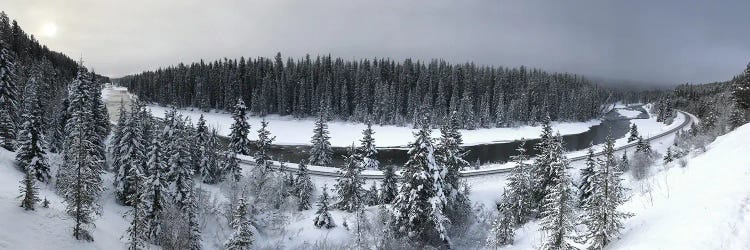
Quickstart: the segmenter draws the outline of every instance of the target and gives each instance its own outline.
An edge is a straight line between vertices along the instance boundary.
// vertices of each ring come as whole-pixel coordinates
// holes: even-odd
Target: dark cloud
[[[55,38],[39,37],[49,47],[75,57],[83,53],[88,65],[105,74],[118,76],[182,62],[242,56],[273,56],[278,50],[285,56],[299,57],[305,54],[325,54],[352,59],[379,57],[428,59],[441,58],[453,62],[473,61],[479,64],[511,66],[524,65],[555,71],[565,71],[608,78],[633,80],[663,84],[725,80],[740,72],[750,58],[750,37],[746,12],[750,7],[750,1],[540,1],[453,1],[447,0],[425,1],[304,1],[262,1],[134,0],[128,1],[106,0],[11,0],[11,4],[3,4],[6,12],[31,33],[37,33],[45,22],[55,22],[60,29]]]

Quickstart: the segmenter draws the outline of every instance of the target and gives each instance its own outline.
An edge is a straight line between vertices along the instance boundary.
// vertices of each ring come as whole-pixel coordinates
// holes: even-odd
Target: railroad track
[[[510,172],[513,168],[497,168],[493,169],[465,170],[461,172],[461,177],[475,177],[499,174]],[[664,137],[673,133],[689,125],[692,121],[692,117],[686,112],[678,110],[678,112],[685,116],[685,119],[679,126],[650,137],[647,139],[650,141]],[[339,172],[314,170],[308,168],[308,173],[313,176],[330,177],[337,177],[341,176]],[[362,174],[361,176],[366,179],[383,179],[383,174]],[[622,146],[616,147],[615,152],[620,151],[635,147],[637,143],[633,142]],[[578,156],[569,158],[570,163],[571,162],[581,161],[586,159],[587,155]],[[255,164],[253,161],[245,159],[240,159],[240,164],[251,165]],[[289,171],[296,172],[298,168],[286,165],[282,171]],[[279,170],[281,167],[278,162],[273,162],[272,167]],[[594,153],[594,156],[600,156],[604,154],[604,151]]]

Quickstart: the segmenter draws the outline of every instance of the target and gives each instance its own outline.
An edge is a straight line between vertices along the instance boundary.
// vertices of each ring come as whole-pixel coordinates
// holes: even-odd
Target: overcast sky
[[[498,1],[458,1],[438,0],[426,1],[392,0],[362,1],[340,0],[271,0],[267,1],[239,0],[3,0],[2,10],[51,49],[61,51],[74,58],[82,54],[88,66],[103,74],[116,77],[179,63],[207,59],[272,56],[278,51],[285,57],[325,54],[351,59],[380,57],[425,59],[440,58],[456,63],[472,61],[478,64],[508,66],[526,65],[552,71],[565,71],[607,78],[651,82],[660,84],[727,80],[742,71],[750,59],[749,1],[546,1],[538,0]]]

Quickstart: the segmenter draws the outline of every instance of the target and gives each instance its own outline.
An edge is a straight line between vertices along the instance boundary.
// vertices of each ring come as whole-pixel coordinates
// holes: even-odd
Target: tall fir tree
[[[740,109],[746,110],[750,109],[750,62],[746,68],[742,76],[733,81],[732,90],[732,94],[735,101]]]
[[[443,166],[445,171],[444,182],[445,180],[444,194],[447,200],[447,205],[445,209],[445,214],[455,223],[467,221],[466,217],[470,213],[471,207],[469,199],[461,191],[460,171],[466,168],[469,164],[463,157],[465,153],[461,146],[463,142],[461,133],[459,131],[459,124],[457,112],[452,112],[451,115],[440,129],[441,136],[435,150],[436,156],[437,164]]]
[[[256,142],[256,151],[254,156],[257,166],[265,169],[266,172],[271,171],[271,158],[269,154],[270,147],[275,139],[275,136],[271,136],[271,134],[268,128],[268,123],[264,118],[261,122],[261,127],[258,131],[258,139]]]
[[[93,241],[93,237],[88,230],[89,226],[93,223],[95,215],[100,214],[100,206],[98,200],[103,190],[101,177],[104,167],[104,159],[100,152],[102,145],[101,138],[96,133],[92,112],[91,99],[97,97],[91,97],[86,89],[88,82],[85,69],[80,66],[77,77],[69,86],[68,98],[70,102],[67,112],[71,115],[65,124],[66,139],[64,143],[63,164],[58,171],[57,186],[66,203],[66,212],[74,218],[75,224],[73,230],[73,236],[79,240]]]
[[[129,194],[127,203],[131,205],[131,210],[127,212],[131,216],[131,221],[126,231],[127,237],[129,242],[128,247],[129,250],[136,250],[145,248],[148,238],[148,221],[145,203],[147,202],[146,198],[146,194],[143,189],[146,186],[144,185],[145,177],[141,168],[131,169],[129,179],[134,187],[135,193]]]
[[[579,195],[579,201],[582,206],[585,200],[591,195],[592,191],[592,184],[595,172],[596,164],[593,147],[591,144],[588,149],[584,168],[581,169],[580,174],[580,184],[578,185]]]
[[[553,133],[549,116],[547,114],[542,121],[542,132],[539,141],[535,146],[535,150],[539,152],[533,164],[532,175],[532,184],[534,192],[533,197],[534,204],[537,206],[541,206],[542,201],[549,191],[549,186],[553,186],[558,172],[554,170],[552,164],[555,159],[555,154],[560,153],[555,151],[556,139]],[[539,207],[539,211],[543,210],[543,208]]]
[[[363,198],[365,190],[363,189],[364,180],[361,176],[362,167],[363,165],[358,158],[354,144],[352,144],[349,149],[349,155],[347,158],[341,177],[337,178],[337,183],[335,186],[338,196],[338,201],[336,204],[337,208],[348,212],[352,212],[356,211],[363,206]]]
[[[432,139],[430,135],[431,130],[425,123],[418,132],[414,133],[415,141],[410,144],[408,160],[404,166],[399,193],[394,202],[395,228],[401,236],[405,236],[420,243],[440,247],[450,247],[451,243],[447,230],[447,226],[450,222],[443,212],[447,202],[445,195],[445,182],[444,178],[446,170],[437,163]]]
[[[331,167],[333,163],[332,158],[332,152],[329,133],[325,113],[321,112],[318,117],[317,121],[315,123],[315,127],[313,131],[313,136],[311,141],[312,147],[310,150],[310,155],[309,160],[310,164],[322,166]]]
[[[303,159],[298,165],[297,177],[293,180],[295,185],[294,187],[295,195],[298,199],[298,211],[306,210],[311,208],[311,201],[314,189],[315,189],[314,185],[310,178],[310,177],[305,163]]]
[[[572,181],[567,172],[569,165],[568,161],[563,154],[553,153],[551,158],[550,170],[556,172],[551,176],[555,176],[547,187],[548,189],[542,202],[541,223],[541,228],[544,232],[544,238],[543,249],[573,249],[571,242],[573,236],[574,230],[575,215],[574,206],[575,199]],[[562,147],[560,139],[553,139],[552,152],[562,152]]]
[[[32,168],[27,168],[24,172],[24,176],[20,183],[22,184],[19,188],[20,193],[19,197],[22,198],[21,204],[20,206],[26,210],[35,210],[36,203],[39,201],[38,194],[38,188],[35,183],[36,179]]]
[[[233,231],[229,239],[224,244],[225,249],[232,250],[251,250],[255,239],[253,232],[254,227],[251,223],[248,212],[248,205],[244,198],[240,198],[238,206],[234,211],[234,215],[230,224],[232,227]]]
[[[625,188],[621,186],[621,173],[618,169],[617,165],[617,161],[614,154],[614,140],[608,137],[604,149],[604,159],[599,160],[592,177],[591,188],[591,194],[584,201],[582,222],[587,226],[587,230],[583,237],[590,249],[602,249],[617,236],[619,230],[623,228],[622,221],[629,216],[628,214],[618,211],[617,208],[625,202]]]
[[[14,143],[16,132],[16,119],[18,100],[18,79],[16,75],[16,58],[6,45],[4,40],[0,38],[0,146],[11,152],[14,148],[13,142]]]
[[[239,160],[236,153],[230,150],[224,153],[224,164],[223,168],[230,177],[232,181],[237,182],[241,181],[242,175],[242,169],[239,164]]]
[[[115,174],[115,192],[118,199],[122,204],[129,205],[128,197],[137,191],[130,178],[137,169],[143,170],[146,160],[145,156],[146,150],[146,143],[143,139],[143,134],[142,119],[140,111],[141,106],[136,101],[131,106],[131,110],[124,125],[119,128],[121,135],[116,148],[118,158],[113,161],[119,165],[114,168],[118,170]]]
[[[50,179],[49,166],[44,148],[44,136],[41,130],[43,129],[42,118],[42,112],[37,95],[37,79],[39,75],[30,77],[25,89],[25,97],[20,129],[18,135],[16,161],[21,169],[28,170],[32,173],[35,179],[41,182],[46,182]]]
[[[195,134],[194,138],[195,142],[195,147],[193,148],[197,151],[193,153],[192,156],[195,160],[193,164],[195,164],[194,169],[195,173],[203,173],[202,164],[201,160],[204,153],[208,150],[205,146],[209,140],[211,135],[211,132],[207,126],[206,121],[203,114],[201,114],[196,125],[195,130]]]
[[[383,167],[383,173],[384,177],[381,183],[379,198],[380,198],[380,203],[387,204],[391,204],[397,195],[398,193],[398,189],[396,175],[395,171],[394,166],[388,164]]]
[[[516,149],[517,155],[512,156],[511,159],[514,163],[514,167],[511,174],[508,179],[508,183],[504,195],[504,201],[508,204],[505,204],[512,221],[513,225],[521,225],[527,222],[533,211],[532,200],[531,201],[532,195],[531,164],[527,163],[528,157],[526,154],[525,144],[525,140],[523,140]]]
[[[207,139],[201,147],[200,163],[201,175],[203,178],[203,182],[209,184],[215,184],[221,182],[224,176],[223,170],[225,170],[219,160],[220,158],[218,150],[217,132],[214,128],[211,133]]]
[[[161,233],[162,213],[166,204],[169,193],[167,176],[168,166],[166,160],[166,155],[162,146],[163,142],[164,131],[160,136],[155,138],[149,147],[147,166],[149,175],[146,177],[143,194],[144,196],[143,210],[145,214],[147,231],[145,237],[153,242],[158,243],[157,239]]]
[[[373,169],[382,170],[379,162],[377,159],[377,153],[378,153],[374,140],[373,136],[374,132],[372,128],[372,123],[368,120],[366,129],[362,131],[363,137],[360,141],[360,145],[358,149],[359,158],[361,159],[362,169]]]
[[[231,127],[230,140],[230,148],[235,152],[239,154],[246,155],[250,154],[249,148],[250,144],[248,137],[250,129],[250,125],[247,121],[247,108],[244,102],[240,97],[235,105],[232,115],[234,122]]]
[[[513,226],[515,225],[514,219],[515,215],[512,211],[511,204],[509,201],[502,201],[498,207],[498,213],[497,217],[492,224],[489,234],[486,241],[486,245],[491,248],[495,248],[496,249],[502,246],[510,244],[513,242],[515,234]]]

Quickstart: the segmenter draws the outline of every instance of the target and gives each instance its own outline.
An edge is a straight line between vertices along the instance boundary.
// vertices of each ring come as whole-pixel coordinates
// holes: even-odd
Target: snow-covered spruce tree
[[[1,38],[0,41],[0,146],[8,150],[12,151],[14,146],[13,143],[15,139],[16,131],[17,97],[17,78],[15,74],[16,68],[16,60],[9,48]]]
[[[146,204],[148,201],[146,198],[147,193],[144,192],[145,182],[146,178],[140,168],[136,167],[129,171],[130,175],[128,178],[136,191],[128,196],[128,203],[131,207],[131,210],[127,212],[131,219],[131,221],[126,231],[126,236],[129,242],[128,247],[129,250],[136,250],[145,248],[148,237],[148,229],[149,223],[148,218],[148,214],[146,210]]]
[[[365,193],[365,194],[363,198],[363,204],[367,206],[372,206],[380,204],[378,196],[377,184],[373,181],[369,188]]]
[[[460,171],[466,168],[469,164],[463,157],[465,153],[461,146],[463,142],[458,120],[458,115],[454,111],[444,124],[440,127],[441,136],[436,147],[436,156],[437,163],[445,168],[445,186],[444,190],[447,203],[443,213],[449,218],[455,231],[462,232],[466,231],[464,227],[470,223],[470,217],[472,214],[471,202],[468,197],[461,191],[462,183],[460,179]]]
[[[553,181],[556,179],[557,172],[552,169],[552,163],[555,159],[554,154],[558,153],[554,151],[556,143],[556,139],[553,134],[553,133],[548,114],[542,119],[542,132],[538,143],[534,146],[536,151],[539,153],[534,162],[531,173],[532,173],[532,186],[534,191],[532,200],[535,207],[538,207],[540,212],[542,210],[541,203],[549,190],[548,187],[554,185]]]
[[[591,144],[588,149],[584,168],[581,169],[580,174],[580,182],[578,186],[579,194],[579,201],[581,206],[583,206],[586,199],[590,196],[592,191],[591,188],[596,166],[596,162],[594,156],[594,152],[593,147]]]
[[[298,208],[300,211],[310,209],[311,207],[311,201],[314,189],[315,189],[313,182],[311,181],[304,159],[298,165],[298,169],[296,178],[294,180],[294,187],[295,195],[298,199]]]
[[[737,107],[739,105],[732,105],[729,120],[730,129],[734,129],[743,125],[747,123],[747,121],[745,111]]]
[[[230,224],[233,230],[233,232],[229,239],[224,244],[225,249],[232,250],[250,250],[254,242],[253,227],[248,217],[248,205],[244,198],[240,198],[238,202],[239,203],[234,212],[233,218]]]
[[[322,166],[331,167],[333,163],[332,158],[332,152],[329,133],[326,118],[325,112],[321,112],[318,116],[313,132],[312,141],[311,139],[312,147],[310,150],[309,164],[316,165]]]
[[[415,141],[410,144],[409,157],[404,167],[400,189],[393,206],[395,218],[394,226],[400,237],[406,237],[422,244],[450,247],[450,241],[446,227],[451,221],[442,213],[447,203],[444,188],[445,184],[444,179],[446,170],[441,166],[437,164],[433,143],[430,136],[431,130],[426,124],[419,131],[414,133]]]
[[[629,215],[616,209],[626,201],[624,195],[625,189],[621,185],[621,173],[617,168],[617,161],[614,155],[614,140],[608,137],[604,150],[604,158],[598,162],[591,184],[591,194],[584,202],[583,210],[584,214],[582,220],[589,230],[582,236],[590,249],[603,249],[608,243],[612,241],[623,227],[622,222]]]
[[[567,172],[569,165],[568,161],[562,153],[563,152],[561,142],[559,135],[552,145],[551,156],[552,161],[550,170],[555,172],[542,203],[541,222],[541,228],[544,232],[544,238],[543,249],[573,249],[571,243],[575,220],[574,207],[575,199],[572,181]]]
[[[126,126],[127,120],[127,113],[125,109],[124,103],[121,99],[120,105],[118,111],[118,118],[117,122],[112,130],[112,136],[108,145],[108,150],[112,155],[113,161],[119,160],[118,146],[122,137],[122,127]],[[115,162],[111,164],[113,168],[112,170],[116,173],[118,171],[117,167],[121,164]]]
[[[256,142],[256,151],[254,155],[256,163],[256,167],[265,168],[265,171],[271,171],[271,159],[268,153],[269,148],[272,144],[275,139],[275,136],[271,136],[270,132],[267,127],[268,127],[268,123],[264,118],[261,122],[261,127],[258,131],[258,139]]]
[[[188,163],[190,161],[182,161],[175,170],[175,186],[174,203],[181,214],[181,218],[184,224],[187,228],[183,239],[186,240],[187,249],[201,249],[201,235],[200,227],[198,223],[198,208],[196,202],[192,168]],[[188,155],[184,151],[178,149],[176,154],[173,153],[170,159],[170,162],[175,162],[174,157],[181,155],[181,151],[183,155]],[[184,137],[184,133],[179,133],[178,137]],[[183,139],[177,142],[186,143]]]
[[[337,183],[335,186],[338,196],[338,202],[336,203],[336,207],[347,212],[353,212],[359,209],[363,204],[363,198],[365,190],[363,189],[364,179],[361,177],[362,165],[357,158],[356,150],[354,144],[352,144],[349,149],[349,155],[342,170],[343,172],[341,177],[337,178]]]
[[[379,195],[380,203],[385,204],[389,204],[393,202],[398,193],[398,189],[396,176],[394,167],[393,165],[387,164],[382,167],[383,171],[384,177],[381,183],[380,191]]]
[[[197,173],[203,173],[201,161],[202,157],[201,156],[205,150],[204,146],[209,139],[211,135],[209,129],[206,124],[206,121],[202,113],[199,118],[195,128],[194,141],[195,146],[194,148],[196,152],[191,153],[194,160],[194,171]]]
[[[739,108],[746,110],[750,109],[750,62],[745,70],[743,75],[739,77],[733,82],[732,89],[732,94],[734,99],[738,105]]]
[[[127,118],[126,123],[120,129],[121,136],[116,149],[118,158],[113,161],[119,165],[115,167],[117,171],[115,174],[115,193],[121,204],[129,205],[128,197],[137,191],[131,180],[128,179],[136,168],[143,170],[146,160],[145,156],[146,150],[146,143],[143,139],[142,118],[140,115],[140,105],[135,102],[131,105],[130,115]]]
[[[646,154],[649,158],[653,152],[650,144],[649,139],[645,139],[641,136],[639,136],[636,145],[636,153],[640,153],[639,152]]]
[[[673,161],[674,159],[673,160],[674,155],[672,153],[672,148],[670,147],[668,147],[666,152],[663,158],[664,163],[665,165]]]
[[[496,249],[505,245],[511,244],[513,242],[515,234],[513,226],[515,225],[514,219],[515,215],[512,211],[512,204],[504,199],[498,207],[498,214],[492,225],[489,235],[487,236],[486,243],[487,247]]]
[[[223,168],[227,175],[229,175],[232,181],[239,182],[242,177],[242,169],[239,164],[239,160],[236,153],[230,150],[225,152],[224,151]]]
[[[22,198],[21,204],[20,206],[26,210],[34,210],[36,204],[39,200],[38,195],[38,189],[35,184],[36,178],[33,172],[33,168],[26,168],[24,172],[24,178],[20,181],[21,185],[19,188],[20,193],[19,197]]]
[[[637,141],[639,137],[638,129],[636,124],[632,124],[630,127],[629,136],[627,142],[629,143],[635,141]]]
[[[189,249],[194,250],[201,249],[201,235],[200,226],[198,222],[198,209],[194,194],[194,190],[191,186],[191,191],[187,194],[184,206],[181,210],[189,228],[188,235],[188,241]]]
[[[218,183],[222,181],[224,176],[223,171],[223,167],[220,163],[219,158],[220,160],[218,149],[217,132],[214,128],[211,133],[211,134],[201,147],[202,148],[200,157],[201,157],[200,163],[202,172],[201,175],[203,178],[203,182],[209,184],[214,184]]]
[[[624,150],[623,154],[620,161],[619,162],[618,169],[620,172],[624,172],[628,170],[630,166],[627,155],[627,150]]]
[[[378,152],[375,146],[373,135],[374,133],[371,122],[368,120],[367,124],[367,128],[362,132],[363,137],[360,141],[360,145],[358,149],[359,158],[361,159],[362,169],[373,169],[382,170],[379,162],[376,157]]]
[[[16,161],[21,169],[30,171],[34,177],[41,182],[47,182],[50,178],[49,167],[44,149],[44,137],[42,131],[42,110],[40,109],[39,102],[36,91],[37,85],[36,80],[40,75],[30,77],[26,86],[23,113],[21,117],[21,124],[17,140],[17,148]]]
[[[169,138],[170,141],[168,155],[168,164],[171,171],[171,178],[174,183],[174,190],[173,199],[178,208],[182,210],[192,202],[193,182],[193,178],[194,174],[192,166],[190,164],[190,155],[187,149],[188,140],[187,139],[187,133],[185,133],[185,123],[181,116],[177,116],[169,129],[170,136],[163,139]]]
[[[168,166],[166,162],[167,158],[162,147],[163,143],[162,139],[164,132],[159,137],[155,138],[149,147],[147,156],[148,160],[146,165],[148,169],[149,174],[146,178],[143,188],[143,210],[145,214],[146,222],[146,239],[158,244],[159,235],[161,232],[161,224],[162,212],[166,203],[169,193],[167,176]]]
[[[527,164],[528,156],[526,155],[525,140],[523,140],[516,149],[517,155],[512,156],[511,159],[514,163],[514,167],[512,173],[509,177],[507,187],[504,193],[504,200],[507,204],[507,209],[514,225],[521,225],[527,222],[532,213],[533,207],[532,208],[531,166],[528,162]]]
[[[329,207],[329,198],[326,184],[322,188],[322,193],[317,204],[318,208],[316,212],[316,216],[314,219],[314,226],[318,228],[323,228],[328,229],[332,228],[336,226],[334,221],[332,217],[329,212],[330,208]]]
[[[89,225],[93,224],[94,216],[100,214],[100,206],[97,202],[103,190],[101,177],[104,167],[104,159],[99,150],[102,144],[101,139],[96,133],[92,118],[91,98],[85,90],[86,85],[90,84],[85,77],[85,69],[81,67],[76,78],[69,86],[68,98],[70,102],[68,109],[70,116],[66,123],[65,130],[67,136],[64,143],[64,162],[58,171],[57,186],[67,205],[66,212],[74,218],[75,224],[73,230],[73,235],[76,239],[92,241],[93,237],[87,229]]]
[[[248,138],[250,127],[249,123],[247,121],[247,108],[244,102],[240,97],[237,102],[234,108],[232,115],[234,122],[231,126],[230,141],[230,149],[239,154],[246,155],[250,154],[249,150],[250,142]]]
[[[110,132],[110,121],[108,112],[101,96],[102,83],[93,71],[88,77],[90,81],[86,88],[87,95],[91,96],[91,102],[90,106],[92,110],[92,122],[94,127],[95,133],[98,137],[98,141],[105,141]],[[104,156],[107,148],[102,144],[97,148],[102,156]],[[137,103],[140,105],[138,110],[141,111],[145,108],[142,103]],[[144,112],[138,112],[142,114]]]

